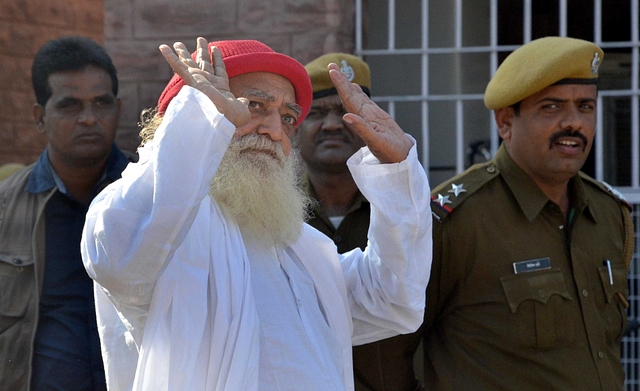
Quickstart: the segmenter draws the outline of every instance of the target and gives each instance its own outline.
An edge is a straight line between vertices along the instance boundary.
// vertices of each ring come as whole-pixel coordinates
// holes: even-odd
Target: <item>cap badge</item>
[[[600,58],[598,53],[596,52],[595,51],[594,56],[591,62],[591,73],[594,75],[598,73],[598,71],[600,63]]]
[[[341,69],[340,67],[341,72],[345,74],[349,81],[352,82],[355,77],[355,73],[353,68],[348,64],[346,60],[342,60],[341,63]]]

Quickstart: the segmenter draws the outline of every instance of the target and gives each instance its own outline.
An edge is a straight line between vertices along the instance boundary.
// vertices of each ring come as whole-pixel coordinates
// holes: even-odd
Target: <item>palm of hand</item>
[[[183,44],[179,42],[174,44],[175,53],[168,45],[161,45],[160,50],[172,69],[184,80],[185,84],[197,89],[209,97],[216,106],[219,111],[237,127],[244,125],[249,121],[251,116],[247,106],[248,102],[245,98],[237,98],[230,92],[229,81],[221,52],[215,47],[213,51],[213,64],[209,62],[209,56],[207,52],[208,42],[203,38],[198,38],[196,54],[196,59],[194,60]]]

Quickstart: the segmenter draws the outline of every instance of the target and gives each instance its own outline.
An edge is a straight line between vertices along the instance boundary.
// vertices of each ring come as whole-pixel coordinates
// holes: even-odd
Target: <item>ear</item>
[[[503,140],[509,140],[511,137],[511,131],[515,114],[515,110],[511,107],[507,107],[494,110],[494,118],[498,129],[499,135]]]
[[[44,107],[37,103],[33,105],[32,110],[38,133],[43,133],[44,131],[44,119],[45,111]]]

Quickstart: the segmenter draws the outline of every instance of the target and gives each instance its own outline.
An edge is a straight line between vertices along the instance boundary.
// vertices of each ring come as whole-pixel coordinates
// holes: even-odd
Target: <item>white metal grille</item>
[[[372,93],[374,100],[384,108],[410,133],[418,140],[420,157],[434,185],[464,170],[476,158],[487,159],[497,151],[499,141],[492,115],[482,104],[484,87],[497,68],[501,59],[520,45],[538,37],[541,30],[540,25],[550,24],[548,14],[555,21],[546,35],[573,36],[593,41],[605,50],[598,101],[599,113],[590,174],[599,180],[607,181],[624,194],[634,206],[634,216],[637,228],[640,217],[640,21],[639,0],[535,0],[385,0],[356,0],[356,54],[365,58],[372,70]],[[623,362],[627,376],[627,390],[640,390],[640,351],[637,331],[623,340]],[[640,269],[637,245],[630,277],[630,301],[629,318],[632,323],[640,313]],[[521,26],[519,42],[514,42],[503,32],[513,25]],[[611,39],[611,32],[622,27],[629,33],[621,39]],[[519,11],[504,18],[503,8],[515,5]],[[577,36],[571,31],[582,30],[586,26],[590,36]],[[611,22],[611,13],[622,12]],[[589,10],[589,15],[579,14],[585,9]]]

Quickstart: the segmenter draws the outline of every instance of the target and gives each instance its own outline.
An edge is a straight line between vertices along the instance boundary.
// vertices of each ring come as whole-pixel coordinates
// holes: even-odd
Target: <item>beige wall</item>
[[[105,0],[105,46],[114,59],[121,85],[120,92],[124,110],[120,123],[117,142],[124,149],[134,151],[138,144],[137,123],[142,109],[156,106],[158,96],[173,73],[156,48],[162,43],[171,44],[176,41],[183,41],[191,51],[195,49],[195,39],[201,35],[209,40],[236,39],[257,39],[267,44],[275,50],[292,56],[304,64],[321,54],[331,51],[353,51],[353,37],[354,15],[353,2],[338,0],[110,0]]]
[[[103,43],[104,0],[0,0],[0,165],[10,162],[18,162],[26,164],[33,162],[41,152],[46,144],[44,137],[36,132],[32,114],[32,106],[36,101],[32,91],[30,74],[32,61],[38,49],[48,40],[65,35],[85,35]]]

